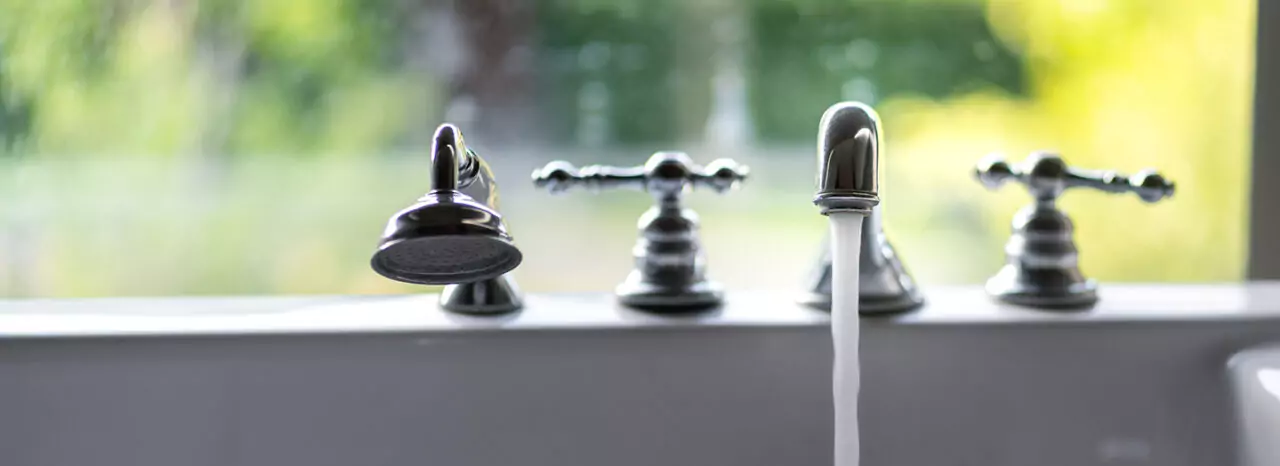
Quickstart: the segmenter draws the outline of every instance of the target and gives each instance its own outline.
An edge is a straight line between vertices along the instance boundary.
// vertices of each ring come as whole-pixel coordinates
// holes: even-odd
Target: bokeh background
[[[628,271],[637,216],[649,205],[647,196],[624,192],[554,196],[532,189],[528,173],[548,160],[639,165],[655,150],[683,150],[702,163],[725,156],[753,166],[753,178],[735,193],[689,195],[701,216],[711,275],[733,289],[798,289],[817,254],[826,223],[811,204],[817,117],[833,101],[852,99],[873,104],[884,119],[882,183],[887,230],[910,269],[922,283],[978,283],[999,267],[1012,213],[1028,199],[1016,186],[989,193],[971,179],[971,167],[984,153],[1003,152],[1016,161],[1036,149],[1058,150],[1074,166],[1132,171],[1153,166],[1178,182],[1179,194],[1160,205],[1143,205],[1136,197],[1073,191],[1061,202],[1075,220],[1085,273],[1106,281],[1228,281],[1242,278],[1245,252],[1255,21],[1254,0],[275,0],[0,0],[0,297],[49,297],[137,295],[420,292],[372,273],[366,263],[387,217],[428,189],[426,149],[439,122],[456,122],[497,173],[503,193],[503,212],[527,259],[515,274],[526,291],[609,291]]]

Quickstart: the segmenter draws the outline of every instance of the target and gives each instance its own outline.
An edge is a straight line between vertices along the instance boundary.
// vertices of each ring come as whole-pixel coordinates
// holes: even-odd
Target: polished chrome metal
[[[813,201],[824,215],[832,211],[854,211],[869,215],[872,207],[879,203],[878,190],[878,152],[881,141],[879,131],[879,117],[871,107],[857,102],[842,102],[829,107],[821,117],[818,138],[818,190]]]
[[[815,200],[824,214],[841,208],[870,212],[862,224],[859,271],[859,315],[879,315],[911,310],[923,304],[923,298],[915,282],[905,268],[883,230],[882,209],[878,204],[877,164],[882,140],[879,117],[871,107],[856,102],[844,102],[831,106],[822,117],[818,138],[819,173],[818,177],[819,191]],[[832,283],[831,258],[829,246],[830,237],[826,237],[819,258],[806,290],[799,299],[803,305],[830,311]]]
[[[522,307],[522,294],[511,274],[505,273],[494,278],[470,282],[446,285],[441,291],[440,300],[440,308],[450,311],[464,314],[483,315],[502,314],[512,312]]]
[[[986,285],[987,292],[1003,301],[1033,307],[1070,309],[1092,306],[1097,301],[1096,282],[1084,276],[1078,267],[1078,251],[1073,239],[1073,224],[1067,215],[1056,206],[1056,200],[1067,188],[1086,187],[1113,193],[1134,193],[1145,202],[1152,203],[1174,195],[1175,184],[1149,168],[1127,177],[1112,171],[1081,170],[1069,167],[1056,153],[1034,152],[1020,166],[1012,166],[996,153],[984,158],[975,169],[976,179],[989,189],[995,190],[1008,181],[1015,181],[1025,186],[1035,200],[1016,214],[1012,224],[1012,235],[1006,246],[1007,263]]]
[[[452,124],[443,124],[436,131],[433,143],[430,174],[432,189],[414,204],[391,217],[371,261],[372,268],[385,277],[408,283],[445,286],[440,297],[440,308],[455,312],[473,314],[493,314],[513,311],[521,307],[520,293],[508,273],[520,264],[522,256],[506,229],[497,208],[497,188],[491,171],[483,160],[467,147],[460,131]]]
[[[704,167],[696,165],[686,154],[679,152],[659,152],[652,155],[643,167],[614,167],[594,165],[577,168],[566,162],[554,160],[532,174],[535,185],[554,193],[564,192],[576,186],[598,191],[605,189],[630,189],[646,191],[654,197],[655,205],[642,214],[639,221],[640,236],[634,249],[634,267],[624,282],[617,287],[616,292],[621,304],[658,312],[676,312],[714,307],[723,301],[722,287],[705,277],[706,262],[698,235],[698,217],[694,211],[683,206],[683,194],[692,188],[703,187],[722,193],[739,185],[747,176],[748,168],[728,159],[716,160]]]
[[[892,314],[911,310],[920,307],[925,301],[915,281],[903,265],[901,259],[885,234],[882,225],[882,206],[876,206],[862,224],[859,269],[859,315],[877,315]],[[799,302],[812,308],[829,311],[831,307],[832,277],[829,237],[824,237],[822,249],[816,266],[810,276],[807,289],[799,298]]]

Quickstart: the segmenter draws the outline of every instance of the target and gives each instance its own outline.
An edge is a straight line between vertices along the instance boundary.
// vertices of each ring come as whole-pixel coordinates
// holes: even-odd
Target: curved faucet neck
[[[496,210],[497,192],[493,174],[486,163],[473,151],[468,148],[460,130],[451,124],[446,123],[441,125],[436,131],[431,150],[431,191],[459,191]]]

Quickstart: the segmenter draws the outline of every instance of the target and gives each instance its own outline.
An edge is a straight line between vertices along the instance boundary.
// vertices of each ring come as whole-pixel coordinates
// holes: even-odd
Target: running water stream
[[[834,364],[833,385],[835,429],[835,466],[859,466],[860,446],[858,416],[858,396],[860,389],[859,325],[859,256],[861,239],[861,227],[865,215],[855,212],[831,212],[829,216],[831,239],[832,271],[832,288],[831,327],[834,351]]]

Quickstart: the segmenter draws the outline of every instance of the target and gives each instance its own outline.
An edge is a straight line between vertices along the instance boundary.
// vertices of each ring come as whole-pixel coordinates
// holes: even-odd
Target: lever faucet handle
[[[1011,180],[1021,183],[1038,200],[1053,201],[1069,188],[1086,187],[1113,193],[1134,193],[1144,201],[1151,203],[1173,196],[1176,185],[1152,169],[1145,169],[1131,176],[1126,176],[1110,170],[1088,170],[1069,167],[1057,154],[1046,152],[1034,152],[1018,166],[1011,166],[1000,154],[992,154],[981,160],[975,169],[975,178],[989,189],[996,189]]]
[[[565,161],[554,161],[533,172],[532,178],[536,186],[554,193],[565,192],[574,187],[582,187],[597,191],[607,189],[638,189],[664,196],[678,196],[689,187],[706,187],[718,192],[724,192],[737,186],[748,176],[749,168],[729,159],[718,159],[705,166],[696,165],[684,152],[659,152],[652,155],[644,166],[622,167],[590,165],[579,168]]]
[[[599,165],[590,165],[579,168],[568,162],[558,160],[550,162],[543,167],[534,171],[532,176],[535,186],[543,188],[552,193],[559,193],[566,192],[575,187],[580,187],[597,191],[605,189],[625,188],[642,189],[645,181],[645,174],[640,167],[623,168]]]
[[[595,190],[626,188],[648,192],[655,202],[639,218],[637,242],[631,253],[634,261],[633,269],[615,291],[621,304],[657,312],[684,312],[716,306],[723,302],[723,288],[706,277],[707,262],[698,233],[700,220],[694,211],[682,206],[682,195],[691,189],[706,188],[719,192],[725,192],[737,186],[747,177],[749,169],[729,159],[720,159],[703,166],[696,164],[684,152],[657,152],[651,156],[643,166],[621,167],[594,165],[579,168],[562,161],[553,161],[532,173],[534,185],[555,193],[579,187]]]
[[[710,188],[718,193],[722,193],[738,187],[747,177],[750,171],[749,167],[727,158],[723,158],[714,160],[701,169],[691,172],[692,180],[695,186],[701,186]]]
[[[1096,281],[1086,277],[1079,268],[1079,253],[1073,238],[1073,223],[1067,214],[1055,205],[1056,200],[1066,189],[1084,187],[1115,193],[1134,193],[1146,202],[1156,202],[1174,194],[1174,184],[1152,170],[1144,170],[1132,176],[1125,176],[1113,171],[1070,168],[1056,153],[1034,152],[1022,163],[1012,166],[997,154],[986,157],[975,168],[975,178],[989,189],[995,189],[1008,182],[1015,181],[1025,186],[1036,200],[1024,207],[1014,216],[1011,236],[1005,247],[1006,263],[997,274],[988,280],[986,286],[988,293],[1005,302],[1036,307],[1069,309],[1092,306],[1097,300]]]

